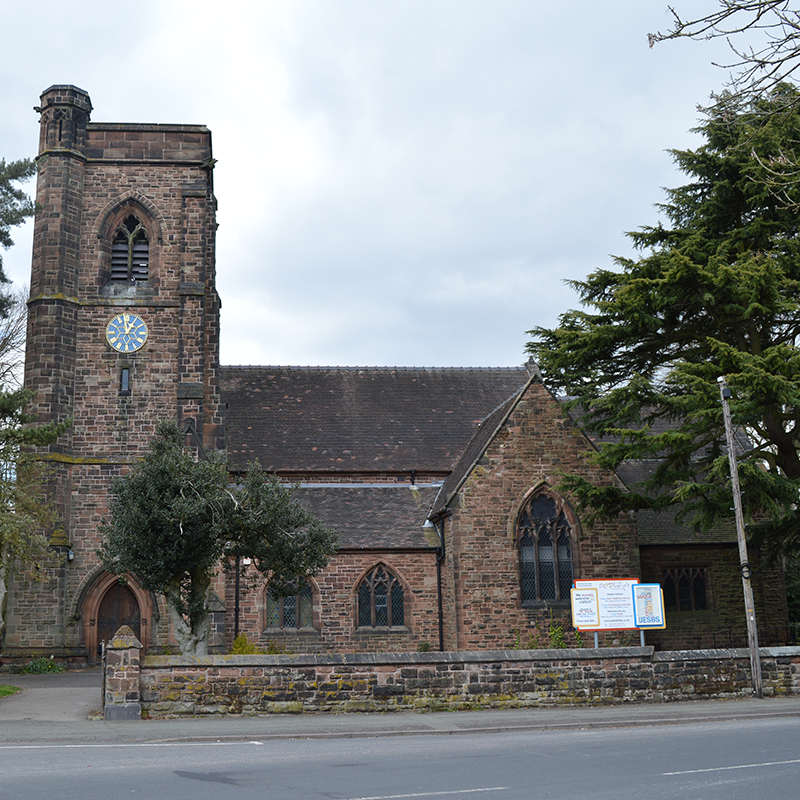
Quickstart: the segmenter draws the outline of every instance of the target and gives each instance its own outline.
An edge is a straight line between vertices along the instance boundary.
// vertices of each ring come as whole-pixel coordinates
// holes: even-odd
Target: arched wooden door
[[[130,627],[136,637],[141,641],[141,613],[137,599],[132,590],[126,585],[116,582],[109,587],[101,600],[97,620],[97,633],[98,641],[109,641],[123,624]]]

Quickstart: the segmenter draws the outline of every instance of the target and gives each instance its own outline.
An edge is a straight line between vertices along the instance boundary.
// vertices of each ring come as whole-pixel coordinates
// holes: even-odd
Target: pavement
[[[326,714],[202,717],[179,719],[105,722],[101,715],[101,672],[99,668],[44,675],[20,675],[0,673],[0,683],[23,687],[23,691],[0,700],[0,748],[21,743],[98,744],[210,741],[260,741],[282,739],[348,738],[384,736],[478,734],[532,730],[568,730],[716,722],[762,718],[800,717],[800,696],[757,699],[707,700],[657,704],[466,711]]]
[[[102,713],[102,678],[101,667],[92,669],[74,670],[51,674],[17,674],[0,672],[0,684],[21,687],[23,691],[0,699],[0,729],[12,722],[62,722],[66,723],[85,722],[92,716]]]

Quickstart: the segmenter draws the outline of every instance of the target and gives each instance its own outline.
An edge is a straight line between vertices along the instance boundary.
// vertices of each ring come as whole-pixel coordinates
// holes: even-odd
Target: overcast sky
[[[665,0],[481,0],[146,0],[120,5],[97,0],[31,0],[0,11],[3,112],[0,116],[0,155],[8,160],[37,154],[39,94],[52,84],[72,83],[91,94],[94,122],[206,123],[213,133],[218,221],[217,275],[222,304],[222,362],[226,364],[505,366],[523,363],[527,329],[555,325],[559,314],[576,305],[576,295],[564,282],[611,265],[610,254],[630,254],[624,232],[655,221],[663,187],[683,183],[666,149],[696,146],[697,107],[722,88],[727,75],[710,62],[727,58],[722,43],[667,42],[649,50],[646,33],[670,27]],[[8,274],[15,282],[28,283],[31,245],[30,225],[3,256]],[[715,0],[673,0],[687,14],[718,5]]]

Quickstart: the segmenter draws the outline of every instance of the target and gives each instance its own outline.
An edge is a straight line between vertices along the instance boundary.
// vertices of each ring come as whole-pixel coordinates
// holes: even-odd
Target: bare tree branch
[[[800,11],[793,9],[791,0],[719,0],[719,9],[707,15],[686,20],[672,6],[668,7],[673,19],[673,26],[666,31],[647,34],[650,47],[660,42],[682,38],[700,41],[723,38],[727,41],[733,57],[730,63],[713,63],[733,72],[727,87],[731,93],[744,99],[767,93],[778,84],[794,76],[800,68]],[[758,41],[747,46],[740,43],[745,34],[751,34]]]
[[[5,319],[0,319],[0,386],[9,389],[21,388],[23,381],[23,369],[25,353],[27,318],[27,302],[29,291],[27,285],[15,289],[9,294],[10,300],[8,315]]]

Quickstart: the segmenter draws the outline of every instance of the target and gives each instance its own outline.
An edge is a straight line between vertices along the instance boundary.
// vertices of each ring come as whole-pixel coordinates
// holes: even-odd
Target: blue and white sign
[[[636,627],[642,629],[652,628],[657,629],[666,627],[664,608],[663,593],[660,584],[634,584],[632,588],[635,623]]]

